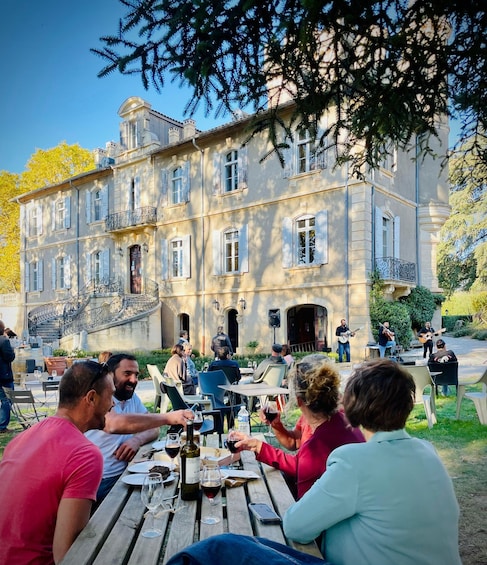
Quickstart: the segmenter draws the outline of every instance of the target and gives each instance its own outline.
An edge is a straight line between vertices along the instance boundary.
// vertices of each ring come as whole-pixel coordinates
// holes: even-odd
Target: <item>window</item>
[[[214,274],[218,275],[225,274],[238,274],[248,272],[248,228],[246,224],[237,229],[232,227],[222,231],[217,231],[213,232],[213,264]]]
[[[70,197],[65,197],[59,199],[53,203],[52,230],[60,230],[65,229],[70,227]]]
[[[109,269],[110,265],[110,252],[109,248],[104,250],[99,250],[86,254],[86,284],[109,284],[110,273]]]
[[[224,175],[225,181],[225,192],[230,192],[238,189],[238,152],[234,150],[226,154],[225,159]]]
[[[299,220],[296,222],[297,238],[297,264],[311,264],[314,262],[315,254],[315,217],[309,217],[309,218]]]
[[[95,283],[98,284],[101,280],[103,277],[102,272],[103,274],[102,263],[102,254],[99,250],[93,254],[93,270]]]
[[[181,167],[178,167],[172,171],[171,186],[171,192],[172,204],[178,204],[183,202],[183,172]]]
[[[165,239],[161,240],[161,276],[162,280],[173,279],[190,278],[191,242],[190,235],[186,235],[169,241]]]
[[[326,264],[328,259],[327,210],[322,210],[313,215],[306,215],[295,218],[284,218],[282,229],[282,263],[284,268],[303,266],[315,266]]]
[[[390,258],[400,258],[400,216],[395,216],[389,211],[384,211],[380,208],[376,206],[375,217],[375,259]]]
[[[28,236],[34,237],[38,236],[42,234],[42,210],[40,206],[33,206],[29,211],[29,219],[28,232]]]
[[[183,277],[183,243],[181,239],[171,241],[171,276],[175,278],[176,277]]]
[[[297,175],[308,173],[312,171],[325,169],[327,166],[327,143],[326,138],[322,139],[324,134],[324,130],[318,129],[316,135],[316,140],[312,139],[310,132],[306,130],[296,132],[292,143],[285,141],[290,147],[283,149],[284,166],[283,175],[285,178]]]
[[[297,136],[296,147],[296,173],[298,174],[308,172],[311,170],[311,158],[312,154],[311,145],[311,140],[308,131],[300,131]]]
[[[95,190],[93,201],[94,221],[100,221],[102,218],[102,198],[101,191],[99,190]]]
[[[39,264],[38,262],[34,262],[33,264],[32,262],[32,285],[31,287],[33,291],[36,291],[40,290],[39,285]]]
[[[61,256],[52,260],[52,289],[68,289],[71,287],[70,264],[70,257],[66,256]]]
[[[95,190],[86,192],[86,219],[87,223],[103,221],[108,215],[108,186],[103,186],[105,187],[95,189]]]
[[[138,129],[136,120],[128,123],[128,147],[129,149],[133,149],[137,147],[138,145]]]
[[[215,195],[229,193],[247,188],[248,158],[248,151],[246,145],[237,149],[233,149],[224,153],[215,153],[213,156],[213,192]]]
[[[224,269],[226,273],[231,273],[239,271],[239,232],[236,230],[230,230],[224,234],[224,259],[225,267]]]
[[[42,260],[38,261],[34,261],[25,264],[25,292],[39,292],[43,290],[43,261]]]

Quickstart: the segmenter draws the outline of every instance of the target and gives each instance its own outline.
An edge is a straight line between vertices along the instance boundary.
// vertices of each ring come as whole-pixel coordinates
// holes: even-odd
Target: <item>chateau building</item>
[[[415,150],[394,152],[378,169],[365,173],[363,181],[350,176],[346,167],[334,168],[334,152],[317,150],[306,132],[297,132],[293,145],[285,153],[284,168],[275,154],[261,161],[268,148],[266,138],[258,135],[245,144],[249,118],[244,116],[209,131],[197,131],[194,120],[178,121],[153,110],[143,98],[131,97],[120,106],[120,140],[96,151],[97,169],[21,196],[21,264],[23,275],[24,325],[34,335],[56,336],[67,350],[82,346],[90,350],[153,349],[173,345],[181,329],[187,329],[194,347],[209,354],[212,334],[223,324],[237,352],[245,352],[246,343],[257,340],[266,352],[273,341],[290,343],[294,348],[304,350],[336,348],[335,328],[344,317],[352,329],[363,327],[352,343],[361,358],[364,346],[372,337],[369,315],[370,272],[379,269],[391,299],[406,295],[418,284],[439,292],[436,274],[436,248],[440,229],[449,215],[447,178],[438,161],[431,156],[416,162],[411,158]],[[448,127],[446,122],[439,125],[439,143],[447,144]]]

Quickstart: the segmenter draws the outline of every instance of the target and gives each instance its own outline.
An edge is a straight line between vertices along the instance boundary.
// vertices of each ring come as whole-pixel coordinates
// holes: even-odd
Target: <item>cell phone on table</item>
[[[281,519],[279,515],[266,503],[249,503],[248,505],[250,510],[254,515],[257,519],[263,523],[280,523]]]

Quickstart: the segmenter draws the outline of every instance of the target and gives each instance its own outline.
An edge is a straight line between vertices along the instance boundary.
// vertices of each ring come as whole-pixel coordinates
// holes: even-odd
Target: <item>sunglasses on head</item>
[[[93,361],[86,361],[90,366],[95,369],[95,374],[90,382],[89,386],[89,390],[91,390],[96,382],[107,375],[110,371],[108,364],[106,362],[102,363],[97,363]]]

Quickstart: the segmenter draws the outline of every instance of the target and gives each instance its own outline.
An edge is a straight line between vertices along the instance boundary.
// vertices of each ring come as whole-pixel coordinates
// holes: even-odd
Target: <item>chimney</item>
[[[176,127],[171,127],[170,126],[168,135],[169,137],[169,144],[176,143],[180,140],[180,129]]]
[[[103,166],[103,160],[106,156],[107,152],[103,149],[101,148],[97,148],[93,150],[95,164],[96,168],[102,168]]]
[[[183,123],[183,139],[193,138],[195,136],[196,130],[196,122],[192,119],[186,119]]]

